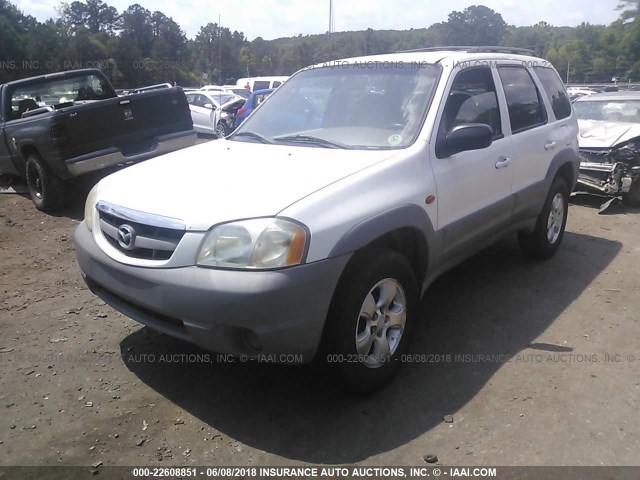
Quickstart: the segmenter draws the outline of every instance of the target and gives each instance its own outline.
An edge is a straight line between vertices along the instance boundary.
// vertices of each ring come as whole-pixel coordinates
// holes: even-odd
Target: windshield
[[[295,75],[276,90],[238,129],[231,140],[270,143],[287,143],[336,148],[377,149],[403,148],[414,142],[419,132],[440,72],[439,67],[432,65],[383,62],[368,62],[364,65],[335,65],[307,69]]]
[[[605,101],[578,101],[574,103],[574,108],[578,119],[609,121],[614,122],[621,122],[640,123],[640,100],[616,100]]]

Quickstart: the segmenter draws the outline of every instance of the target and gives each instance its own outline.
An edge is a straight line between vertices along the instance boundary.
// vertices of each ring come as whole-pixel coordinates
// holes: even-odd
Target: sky
[[[620,0],[481,0],[473,1],[449,0],[445,2],[433,0],[333,0],[335,31],[363,30],[369,28],[376,30],[388,29],[403,30],[413,28],[425,28],[435,23],[445,21],[452,10],[461,11],[472,5],[483,4],[499,13],[508,24],[519,26],[530,25],[543,21],[555,26],[575,26],[583,22],[598,24],[609,24],[618,18],[620,12],[615,10]],[[188,38],[194,38],[201,26],[221,20],[221,25],[244,33],[249,40],[261,37],[266,40],[290,36],[319,34],[328,31],[329,19],[329,0],[263,0],[256,2],[205,0],[105,0],[108,4],[123,12],[129,5],[137,3],[152,11],[158,10],[171,17],[184,29]],[[55,9],[59,3],[48,0],[9,0],[26,14],[30,14],[41,21],[57,16]]]

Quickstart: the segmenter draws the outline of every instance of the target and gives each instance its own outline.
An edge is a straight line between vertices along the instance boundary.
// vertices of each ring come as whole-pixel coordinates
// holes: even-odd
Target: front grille
[[[148,214],[108,204],[100,201],[97,206],[99,214],[99,222],[101,231],[106,241],[123,254],[132,258],[152,260],[168,260],[172,255],[185,232],[185,226],[178,220]]]

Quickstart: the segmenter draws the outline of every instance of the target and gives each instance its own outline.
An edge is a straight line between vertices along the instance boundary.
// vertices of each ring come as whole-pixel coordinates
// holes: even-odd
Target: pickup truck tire
[[[46,164],[37,153],[33,153],[28,156],[26,164],[26,177],[29,194],[36,207],[41,211],[48,212],[61,208],[65,205],[65,184]]]
[[[400,366],[400,357],[407,351],[417,313],[419,297],[416,277],[407,260],[402,254],[390,249],[376,249],[357,253],[340,280],[330,307],[325,340],[328,366],[337,373],[338,378],[347,389],[359,394],[365,394],[377,390],[390,381]]]
[[[635,178],[630,187],[629,191],[624,194],[623,199],[624,203],[630,206],[640,206],[640,178]]]
[[[560,177],[556,177],[553,182],[548,194],[542,211],[537,220],[534,231],[530,233],[520,232],[518,236],[520,246],[524,254],[528,257],[535,259],[547,259],[553,256],[561,243],[564,234],[568,213],[568,207],[569,193],[568,188],[564,180]]]

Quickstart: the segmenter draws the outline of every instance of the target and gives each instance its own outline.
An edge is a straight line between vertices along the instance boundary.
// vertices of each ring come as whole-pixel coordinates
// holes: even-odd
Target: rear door
[[[187,93],[186,96],[192,118],[193,126],[195,130],[201,130],[200,120],[197,113],[196,106],[196,98],[201,95],[194,93]]]
[[[550,123],[551,127],[547,143],[550,144],[547,148],[554,153],[560,151],[564,148],[577,146],[577,141],[578,129],[577,122],[574,117],[570,100],[564,85],[557,72],[549,66],[536,66],[532,69],[538,78],[541,87],[545,94],[547,102],[547,110],[550,114]]]
[[[541,202],[545,198],[544,181],[555,150],[559,143],[553,139],[557,134],[553,116],[547,111],[544,94],[531,70],[520,64],[499,65],[498,72],[506,100],[509,116],[509,126],[514,153],[513,161],[514,173],[513,190],[515,194],[514,205],[514,222],[537,215]]]
[[[200,94],[195,94],[193,102],[190,106],[195,127],[197,124],[198,130],[208,133],[213,133],[214,130],[212,118],[213,110],[204,106],[207,104],[212,104],[211,100],[204,95]]]

